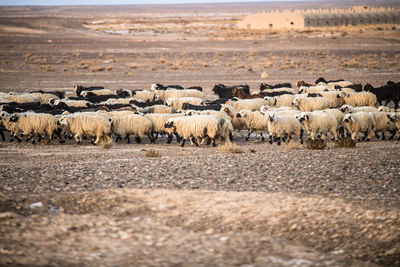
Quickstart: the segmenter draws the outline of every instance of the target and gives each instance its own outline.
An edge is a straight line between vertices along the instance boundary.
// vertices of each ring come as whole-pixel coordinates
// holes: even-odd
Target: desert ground
[[[49,144],[12,143],[0,142],[0,265],[9,266],[49,265],[54,266],[161,266],[400,266],[400,142],[389,140],[357,143],[355,148],[340,148],[330,141],[324,150],[312,150],[293,141],[288,145],[271,145],[252,136],[248,142],[236,132],[233,141],[238,147],[234,151],[202,145],[181,147],[174,141],[168,145],[164,136],[151,145],[146,138],[142,144],[115,143],[108,149],[90,145],[87,139],[82,146],[70,141],[61,145],[54,141]],[[301,79],[311,83],[322,76],[328,79],[343,78],[356,83],[382,85],[389,80],[400,81],[400,25],[379,25],[360,27],[343,27],[289,31],[282,30],[246,31],[237,29],[236,23],[248,13],[277,8],[322,8],[350,4],[342,1],[326,3],[242,4],[102,7],[0,7],[0,91],[63,90],[72,95],[74,85],[101,85],[111,89],[148,89],[154,83],[202,86],[208,99],[216,99],[211,90],[215,84],[249,84],[252,92],[257,91],[260,83],[296,82]]]

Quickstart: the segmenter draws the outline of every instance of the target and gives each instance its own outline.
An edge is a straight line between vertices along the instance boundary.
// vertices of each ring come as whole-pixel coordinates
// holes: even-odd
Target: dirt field
[[[146,139],[143,144],[114,144],[108,149],[89,145],[88,141],[79,146],[70,141],[65,144],[34,145],[25,143],[0,142],[0,265],[117,266],[145,265],[204,266],[353,266],[400,265],[400,142],[387,140],[358,143],[355,148],[337,148],[332,141],[325,150],[310,150],[298,144],[277,146],[251,138],[248,143],[236,133],[234,143],[240,146],[238,153],[227,153],[222,149],[205,146],[181,148],[176,142],[167,145],[165,137],[150,145]],[[100,8],[75,7],[43,8],[0,8],[0,91],[63,90],[71,92],[74,85],[103,85],[111,89],[148,89],[152,83],[202,86],[210,100],[216,97],[210,92],[214,84],[248,83],[254,92],[260,83],[295,82],[300,79],[311,83],[321,76],[330,79],[344,78],[357,83],[379,85],[389,80],[400,81],[400,26],[382,25],[365,28],[342,28],[293,32],[277,31],[243,32],[233,25],[248,12],[272,7],[265,4],[240,6],[236,5],[160,7],[154,6]],[[148,157],[150,149],[156,151],[160,157]]]

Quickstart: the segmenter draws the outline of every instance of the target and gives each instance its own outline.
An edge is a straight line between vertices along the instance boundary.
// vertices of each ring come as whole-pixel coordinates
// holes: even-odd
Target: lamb
[[[171,143],[173,136],[172,134],[174,134],[174,129],[170,128],[164,128],[165,124],[168,120],[172,118],[182,117],[185,115],[180,113],[175,113],[177,114],[149,114],[143,115],[152,122],[153,126],[153,133],[155,133],[155,139],[157,139],[159,133],[160,134],[166,134],[168,135],[167,144]],[[180,141],[180,137],[176,133],[176,137],[178,142]]]
[[[227,107],[230,105],[222,105],[221,110],[221,111],[226,113],[227,115],[231,117],[231,122],[234,130],[240,131],[243,130],[248,130],[248,129],[245,118],[239,118],[238,119],[236,110],[234,110],[234,108],[230,106],[231,108]]]
[[[356,137],[358,133],[364,133],[363,141],[364,140],[368,141],[371,139],[371,135],[375,128],[376,124],[375,120],[372,114],[371,113],[363,112],[358,112],[360,113],[350,114],[346,114],[343,119],[343,124],[346,130],[351,136],[352,140],[356,140]]]
[[[260,133],[262,141],[264,141],[263,131],[268,131],[268,121],[266,116],[264,115],[259,111],[258,111],[243,110],[236,114],[238,118],[245,118],[246,120],[246,124],[248,129],[248,133],[246,139],[246,141],[248,141],[251,133],[255,132],[253,131],[257,131]]]
[[[335,86],[338,86],[342,88],[346,88],[345,87],[353,85],[353,83],[348,81],[342,80],[344,81],[339,81],[331,82],[327,83],[327,86],[331,89],[335,89]]]
[[[317,135],[321,135],[321,139],[325,141],[328,131],[334,137],[334,141],[339,139],[338,134],[338,124],[336,118],[330,114],[326,112],[322,111],[317,111],[313,112],[303,112],[298,116],[298,120],[299,120],[303,128],[310,136],[313,141]]]
[[[295,95],[284,94],[284,95],[272,97],[264,97],[264,100],[268,103],[266,104],[272,107],[291,106],[292,104],[292,102],[295,97]]]
[[[389,132],[393,135],[389,139],[392,140],[396,133],[396,126],[394,122],[390,120],[390,113],[384,112],[373,112],[372,114],[375,120],[375,135],[378,140],[379,138],[378,132],[379,134],[379,131],[382,135],[381,140],[385,140],[385,132]]]
[[[400,138],[400,114],[396,113],[395,113],[388,115],[388,119],[389,117],[390,121],[394,123],[397,129],[397,131],[394,137],[395,139],[399,140]]]
[[[166,128],[173,128],[178,135],[182,137],[182,142],[181,146],[183,147],[185,143],[186,139],[190,138],[191,142],[198,146],[198,143],[193,138],[203,138],[208,137],[212,140],[212,145],[215,146],[215,140],[221,133],[221,127],[220,120],[212,116],[206,115],[195,115],[193,116],[186,116],[178,118],[172,118],[167,121],[164,126]]]
[[[375,94],[368,92],[357,92],[353,93],[346,93],[348,94],[344,96],[345,103],[354,107],[367,106],[374,106],[377,102],[377,98]]]
[[[74,137],[78,144],[82,144],[82,135],[88,135],[96,138],[93,144],[97,145],[102,140],[107,144],[111,144],[111,122],[103,117],[101,116],[80,114],[78,115],[71,114],[69,115],[65,115],[60,118],[59,123],[64,129],[66,132],[74,135]]]
[[[348,113],[368,112],[377,112],[377,108],[376,108],[372,106],[362,106],[354,107],[350,105],[346,104],[340,107],[340,111],[347,114]]]
[[[202,98],[192,97],[184,97],[178,98],[172,97],[174,98],[169,98],[166,102],[167,105],[175,109],[175,110],[179,110],[182,109],[182,105],[185,103],[189,103],[195,105],[199,105],[204,101]]]
[[[21,143],[21,139],[17,136],[21,131],[24,135],[28,135],[26,141],[31,140],[37,133],[38,137],[38,142],[40,142],[43,137],[47,137],[49,142],[53,139],[53,133],[57,135],[60,142],[62,141],[59,128],[57,119],[53,115],[49,114],[27,112],[25,113],[16,113],[12,115],[8,116],[4,116],[4,124],[7,130],[8,130],[12,133],[12,137],[10,141],[12,142],[14,137]],[[32,143],[35,143],[35,140],[33,139]]]
[[[267,116],[268,126],[270,136],[269,143],[272,144],[272,139],[277,140],[277,144],[280,145],[282,140],[282,138],[288,142],[289,142],[293,133],[301,144],[303,143],[302,137],[303,131],[301,127],[300,123],[294,116],[288,116],[271,114]]]
[[[142,115],[132,114],[118,117],[111,117],[112,124],[111,128],[113,133],[117,135],[116,142],[123,137],[130,143],[129,135],[136,135],[136,142],[139,143],[141,142],[145,135],[147,135],[152,143],[154,143],[153,129],[153,125],[152,121]]]
[[[292,102],[292,105],[296,107],[300,110],[304,112],[309,111],[321,110],[326,109],[331,107],[331,102],[327,99],[323,97],[319,97],[307,98],[296,97]]]
[[[265,100],[260,98],[255,98],[257,99],[246,99],[235,101],[229,101],[226,103],[232,106],[238,111],[245,110],[258,111],[261,107],[262,106],[267,104]]]

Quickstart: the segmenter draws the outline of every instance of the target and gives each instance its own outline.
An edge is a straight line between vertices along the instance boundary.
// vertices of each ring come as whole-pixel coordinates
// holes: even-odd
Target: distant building
[[[297,29],[311,27],[347,26],[365,24],[400,24],[400,9],[390,8],[377,8],[356,7],[349,9],[319,10],[307,10],[303,11],[299,10],[293,11],[280,11],[266,12],[249,15],[243,20],[238,23],[239,28],[248,29],[280,29],[284,28],[289,29]]]

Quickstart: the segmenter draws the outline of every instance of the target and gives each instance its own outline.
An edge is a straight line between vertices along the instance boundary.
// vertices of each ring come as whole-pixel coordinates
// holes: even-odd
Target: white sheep
[[[374,130],[376,125],[375,120],[372,114],[372,113],[363,112],[359,112],[359,113],[350,114],[346,114],[343,119],[343,125],[348,133],[352,135],[351,136],[352,140],[356,140],[356,137],[358,133],[364,133],[364,135],[363,139],[365,139],[365,137],[368,142],[371,138],[371,135]]]
[[[340,107],[340,111],[347,114],[350,113],[367,112],[377,112],[377,108],[376,108],[372,106],[362,106],[354,107],[350,105],[346,104]]]
[[[373,106],[376,104],[377,100],[376,95],[370,92],[355,92],[353,93],[347,93],[344,97],[345,103],[354,107],[369,106]]]
[[[152,105],[154,106],[149,106],[141,109],[141,112],[144,113],[151,113],[168,114],[174,113],[177,111],[173,108],[165,105]]]
[[[263,134],[264,131],[268,132],[268,120],[266,116],[262,113],[259,111],[257,111],[243,110],[236,114],[238,118],[242,118],[246,119],[246,124],[248,129],[248,133],[246,138],[246,142],[248,140],[251,134],[251,133],[256,132],[255,131],[260,133],[262,141],[264,141],[265,140]]]
[[[228,101],[226,104],[233,106],[239,113],[241,110],[245,110],[256,111],[260,110],[261,106],[265,105],[267,104],[265,100],[261,98],[257,98],[253,99],[243,99],[236,101]]]
[[[298,109],[293,106],[284,106],[276,107],[272,107],[268,105],[265,105],[260,108],[260,111],[264,112],[271,111],[285,111],[292,110],[296,110]]]
[[[389,138],[392,139],[396,133],[396,125],[394,122],[390,120],[390,117],[391,113],[380,111],[382,112],[373,112],[372,114],[375,120],[375,135],[378,140],[379,138],[378,133],[380,132],[382,135],[381,140],[385,140],[385,132],[389,132],[393,135]]]
[[[91,107],[93,104],[91,102],[84,100],[70,100],[60,99],[56,99],[53,103],[54,106],[56,106],[61,103],[63,103],[67,105],[69,107],[86,107],[84,108]]]
[[[291,106],[292,104],[292,102],[296,95],[285,94],[283,95],[272,97],[264,97],[265,102],[266,100],[267,105],[272,107]]]
[[[182,117],[185,115],[180,113],[169,114],[165,114],[151,113],[149,114],[145,114],[144,116],[152,122],[153,126],[153,133],[155,133],[156,134],[155,139],[157,139],[159,133],[160,134],[166,134],[168,135],[167,144],[171,143],[173,136],[172,134],[174,134],[174,129],[170,128],[165,128],[165,124],[168,120],[172,118]],[[179,143],[181,137],[177,136],[176,136]]]
[[[298,92],[299,94],[308,93],[318,93],[323,92],[330,91],[330,88],[326,85],[322,84],[320,85],[312,86],[308,87],[304,86],[301,86]]]
[[[296,93],[295,89],[288,87],[281,87],[281,88],[265,89],[259,92],[262,93],[268,93],[285,92],[289,92],[293,94],[297,94]],[[254,93],[257,94],[257,92]]]
[[[339,86],[343,88],[348,86],[353,85],[353,83],[348,81],[340,81],[336,82],[330,82],[326,85],[331,89],[335,89],[335,86]]]
[[[21,139],[17,136],[21,131],[22,134],[27,136],[27,141],[33,138],[37,133],[39,140],[38,138],[39,143],[43,137],[48,139],[49,143],[52,139],[55,133],[58,137],[60,142],[62,142],[58,124],[58,120],[54,116],[50,114],[40,113],[27,112],[25,113],[17,113],[10,115],[3,116],[2,114],[5,127],[12,133],[11,142],[15,136],[20,143]],[[35,143],[35,140],[33,139],[32,143]]]
[[[194,97],[204,99],[204,93],[201,91],[193,89],[178,90],[174,89],[168,89],[166,90],[155,90],[153,91],[158,97],[160,99],[166,103],[166,101],[170,98],[192,97]]]
[[[185,110],[183,113],[187,115],[208,115],[220,117],[228,120],[231,121],[232,119],[226,112],[213,110],[201,110],[203,111],[195,110]]]
[[[269,114],[267,117],[269,133],[270,134],[269,143],[272,145],[273,139],[277,140],[277,144],[280,145],[282,140],[290,141],[292,135],[295,135],[297,139],[301,144],[303,143],[302,136],[303,131],[300,123],[295,117],[291,116],[282,115]]]
[[[133,91],[133,97],[137,99],[140,99],[146,102],[149,101],[154,101],[156,97],[156,94],[153,92],[149,90],[137,90]]]
[[[136,98],[132,97],[130,98],[110,98],[105,101],[100,102],[99,104],[102,105],[122,104],[129,104],[131,103],[129,102],[134,100],[140,102],[144,102],[143,100]]]
[[[153,129],[153,125],[152,121],[145,117],[141,115],[136,114],[127,115],[116,117],[111,117],[112,124],[111,128],[113,133],[117,135],[116,142],[123,137],[130,143],[129,135],[136,135],[136,142],[139,143],[141,142],[145,135],[149,137],[151,143],[154,143]]]
[[[96,89],[98,90],[86,91],[85,90],[80,93],[80,96],[85,97],[92,94],[97,95],[117,95],[117,92],[115,90],[105,89]]]
[[[102,140],[107,144],[111,144],[111,122],[103,117],[90,114],[81,114],[77,115],[70,114],[61,117],[59,121],[63,128],[66,132],[73,135],[78,144],[82,143],[82,135],[88,135],[92,137],[96,137],[94,144],[98,144]]]
[[[2,99],[8,100],[12,102],[21,103],[37,102],[36,99],[28,94],[14,95],[13,93],[12,95],[9,94],[1,96]],[[55,97],[54,95],[53,97]]]
[[[327,133],[331,133],[331,134],[335,140],[339,140],[338,131],[338,124],[336,118],[332,115],[327,112],[323,111],[316,111],[312,112],[302,112],[298,117],[299,120],[303,128],[311,138],[313,141],[319,134],[322,140],[326,140]]]
[[[385,112],[392,113],[397,111],[393,108],[391,108],[387,106],[380,106],[377,108],[377,112]]]
[[[207,137],[211,139],[213,147],[215,144],[215,140],[221,133],[221,125],[219,120],[215,117],[207,115],[195,115],[191,116],[187,116],[176,118],[172,118],[167,121],[165,125],[166,128],[173,128],[178,135],[182,137],[182,142],[181,146],[183,147],[185,143],[185,140],[189,138],[191,142],[198,146],[198,144],[195,140],[195,138],[202,139]]]
[[[347,94],[343,92],[330,91],[328,92],[321,92],[322,97],[327,98],[330,102],[330,108],[336,108],[340,107],[345,104],[344,97]]]
[[[327,99],[323,97],[309,97],[305,98],[301,97],[297,97],[293,100],[292,104],[300,110],[304,112],[309,111],[321,110],[326,109],[331,107],[331,102]]]
[[[34,99],[34,102],[40,102],[40,104],[47,104],[53,99],[58,99],[60,98],[54,95],[55,94],[43,93],[28,93],[30,94],[26,94]]]
[[[193,105],[199,105],[204,101],[202,98],[194,97],[180,97],[178,98],[172,97],[167,100],[166,99],[166,104],[176,110],[180,110],[181,109],[183,104],[185,103],[189,103]]]
[[[340,89],[335,89],[335,91],[345,92],[348,93],[352,93],[356,92],[354,89],[350,88],[338,88]]]

